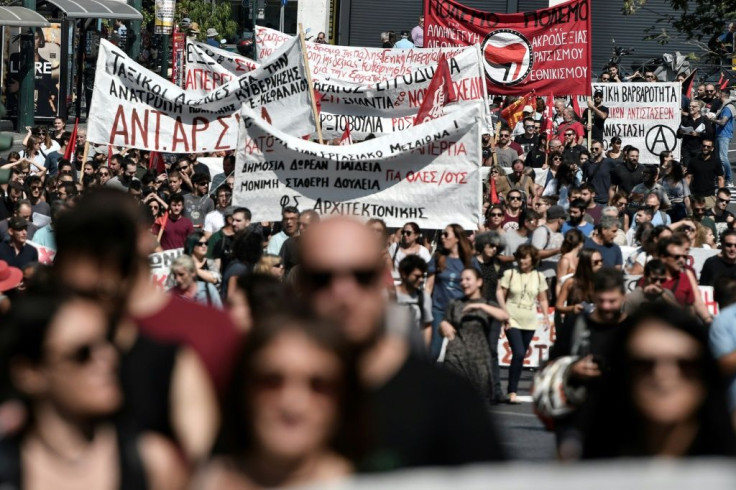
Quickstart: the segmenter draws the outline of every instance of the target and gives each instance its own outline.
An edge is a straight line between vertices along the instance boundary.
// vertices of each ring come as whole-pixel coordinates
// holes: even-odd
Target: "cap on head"
[[[14,216],[9,219],[8,225],[10,229],[17,231],[26,230],[28,226],[28,223],[26,219],[20,216]]]
[[[208,28],[206,32],[206,36],[209,37],[214,37],[218,36],[218,33],[216,29],[214,28]]]
[[[561,218],[567,219],[567,214],[564,209],[560,205],[555,205],[550,207],[547,211],[546,215],[548,220],[560,219]]]

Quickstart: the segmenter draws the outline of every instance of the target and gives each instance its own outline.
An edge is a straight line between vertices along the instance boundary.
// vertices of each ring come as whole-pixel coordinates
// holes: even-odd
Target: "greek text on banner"
[[[273,124],[290,134],[303,135],[312,134],[315,130],[302,54],[299,43],[295,41],[285,45],[262,66],[204,94],[186,91],[136,63],[117,47],[103,40],[100,45],[88,129],[88,138],[90,142],[173,153],[196,153],[235,149],[237,145],[237,126],[241,104],[246,103],[260,114],[265,110]]]
[[[659,154],[663,151],[670,151],[676,160],[680,159],[680,147],[676,134],[681,122],[681,85],[677,82],[661,83],[629,83],[617,84],[605,83],[592,85],[593,90],[603,91],[602,105],[608,108],[609,112],[605,122],[603,133],[605,141],[610,141],[611,137],[618,136],[639,150],[639,163],[659,164]]]
[[[452,0],[425,0],[425,13],[424,44],[430,48],[452,47],[480,44],[490,93],[506,95],[517,95],[535,90],[539,94],[586,94],[591,82],[591,0],[573,0],[557,6],[524,13],[500,14],[477,10]]]
[[[441,228],[454,221],[467,228],[475,228],[479,222],[481,205],[480,154],[480,122],[482,115],[480,105],[460,107],[453,113],[406,130],[348,146],[326,146],[292,137],[270,126],[244,104],[242,114],[235,177],[233,204],[247,207],[260,220],[280,220],[282,206],[293,205],[303,210],[312,208],[322,215],[342,214],[382,218],[391,227],[400,226],[407,221],[416,221],[424,228]]]

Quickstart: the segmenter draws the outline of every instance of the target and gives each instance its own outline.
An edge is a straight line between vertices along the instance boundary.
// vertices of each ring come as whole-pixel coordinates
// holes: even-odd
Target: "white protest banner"
[[[333,78],[325,80],[315,80],[314,85],[320,105],[320,117],[323,135],[327,138],[340,138],[349,124],[352,139],[363,140],[370,134],[378,135],[403,130],[411,127],[437,66],[433,64],[389,80],[375,83],[356,83]],[[239,55],[216,49],[202,43],[188,42],[187,47],[186,89],[214,88],[247,70],[253,61]],[[461,49],[454,57],[448,59],[453,85],[458,97],[457,103],[448,105],[446,111],[451,111],[457,106],[482,100],[484,108],[488,107],[484,73],[481,62],[481,54],[477,45]]]
[[[602,104],[610,110],[604,126],[604,139],[609,141],[614,136],[620,136],[626,144],[630,144],[639,149],[639,163],[659,163],[659,154],[663,151],[671,151],[676,160],[680,160],[680,147],[676,134],[681,122],[681,84],[676,82],[663,83],[592,83],[593,92],[599,90],[603,92]]]
[[[530,343],[524,358],[523,366],[527,368],[537,368],[544,365],[549,357],[549,353],[556,339],[556,329],[553,322],[548,328],[543,325],[543,316],[542,312],[538,307],[537,312],[537,318],[538,326]],[[497,346],[498,357],[500,366],[510,366],[512,355],[512,350],[504,329],[502,329]],[[549,307],[549,318],[552,319],[555,315],[555,311],[554,307]]]
[[[184,254],[184,248],[178,248],[155,253],[149,255],[149,262],[151,278],[153,283],[162,289],[167,289],[167,283],[170,272],[170,268],[175,259]]]
[[[436,65],[442,52],[449,58],[462,51],[463,47],[395,49],[339,46],[307,42],[306,44],[311,73],[314,80],[338,79],[355,83],[373,83],[395,78],[430,65]],[[294,37],[266,27],[256,26],[256,40],[259,59],[265,59],[285,43],[290,42]]]
[[[188,92],[137,64],[122,51],[104,39],[100,45],[88,127],[87,141],[171,153],[199,153],[235,149],[237,145],[237,126],[240,108],[243,103],[263,114],[267,113],[273,124],[289,134],[302,135],[313,134],[315,127],[309,97],[309,92],[300,45],[295,41],[285,46],[260,68],[245,74],[205,94]]]
[[[481,205],[480,156],[480,131],[481,109],[478,103],[475,107],[467,106],[445,116],[409,129],[349,146],[326,146],[292,137],[266,123],[244,105],[236,164],[233,204],[248,207],[259,221],[280,220],[282,206],[293,205],[303,209],[313,209],[322,215],[341,214],[381,218],[391,227],[400,226],[407,221],[416,221],[423,228],[441,228],[454,221],[467,228],[475,227],[479,221]]]
[[[241,75],[252,71],[260,67],[260,64],[246,57],[203,43],[186,39],[186,58],[184,84],[184,89],[188,91],[206,93],[226,84]]]

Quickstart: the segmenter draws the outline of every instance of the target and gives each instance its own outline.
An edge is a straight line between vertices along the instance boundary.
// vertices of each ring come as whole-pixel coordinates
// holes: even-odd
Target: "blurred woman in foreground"
[[[598,397],[588,406],[590,415],[585,433],[583,458],[596,458],[655,456],[659,457],[708,456],[736,456],[736,441],[727,411],[725,385],[715,360],[709,350],[707,331],[683,310],[669,306],[654,305],[640,310],[620,332],[613,347],[610,365],[605,371]]]
[[[346,477],[352,472],[352,464],[337,449],[338,435],[347,423],[356,424],[356,420],[349,416],[351,404],[359,403],[355,390],[356,383],[349,350],[336,329],[303,316],[282,316],[253,328],[236,368],[224,413],[221,446],[223,450],[202,472],[194,488],[211,489],[252,489],[324,483]]]

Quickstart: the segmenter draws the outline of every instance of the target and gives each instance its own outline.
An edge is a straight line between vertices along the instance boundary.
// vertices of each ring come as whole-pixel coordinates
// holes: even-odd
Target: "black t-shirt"
[[[592,139],[594,140],[603,141],[603,134],[605,119],[600,117],[596,112],[593,112],[592,122],[593,124],[592,131]],[[591,109],[586,108],[583,113],[582,120],[585,128],[587,128],[588,114]],[[609,113],[609,109],[602,105],[596,107],[603,112],[608,115]],[[587,137],[587,129],[585,133]]]
[[[583,145],[576,145],[574,146],[566,146],[563,151],[562,157],[565,162],[574,163],[579,163],[579,157],[583,150]]]
[[[615,165],[611,173],[611,180],[612,184],[618,186],[620,191],[621,189],[628,195],[635,186],[643,181],[643,169],[642,165],[638,165],[633,171],[626,163]]]
[[[364,472],[385,471],[402,468],[437,466],[451,466],[473,463],[504,460],[504,454],[499,438],[481,399],[466,380],[426,362],[410,357],[393,377],[383,385],[369,394],[370,413],[367,418],[366,434],[370,439],[366,456],[359,465],[359,469]]]
[[[525,166],[533,168],[542,168],[546,161],[546,153],[543,148],[537,147],[527,154],[525,161]]]
[[[590,161],[584,164],[582,168],[584,180],[594,186],[596,194],[596,202],[600,204],[607,204],[609,190],[611,186],[611,172],[615,164],[610,158],[604,158],[598,163]]]
[[[527,138],[525,134],[523,134],[515,137],[514,141],[522,147],[524,153],[528,155],[530,151],[534,150],[539,147],[539,136],[534,134],[531,138]]]
[[[716,224],[717,223],[727,223],[729,217],[734,217],[734,215],[730,212],[726,210],[719,215],[714,212],[713,213],[713,218]]]
[[[700,155],[691,161],[688,166],[687,173],[692,176],[690,187],[691,194],[695,196],[714,196],[717,188],[717,177],[723,176],[723,168],[719,159],[712,156],[708,159],[704,159],[702,155]]]
[[[712,256],[705,260],[700,273],[700,285],[707,286],[713,286],[717,278],[723,275],[733,275],[736,271],[736,264],[730,264],[726,262],[720,257],[717,254],[716,256]]]
[[[703,132],[699,132],[697,136],[682,133],[678,128],[678,136],[682,138],[682,149],[691,155],[696,153],[701,150],[702,141],[705,139],[713,140],[715,134],[713,126],[709,119],[701,115],[698,119],[694,119],[690,116],[683,117],[681,121],[681,126],[697,129],[702,127]]]

